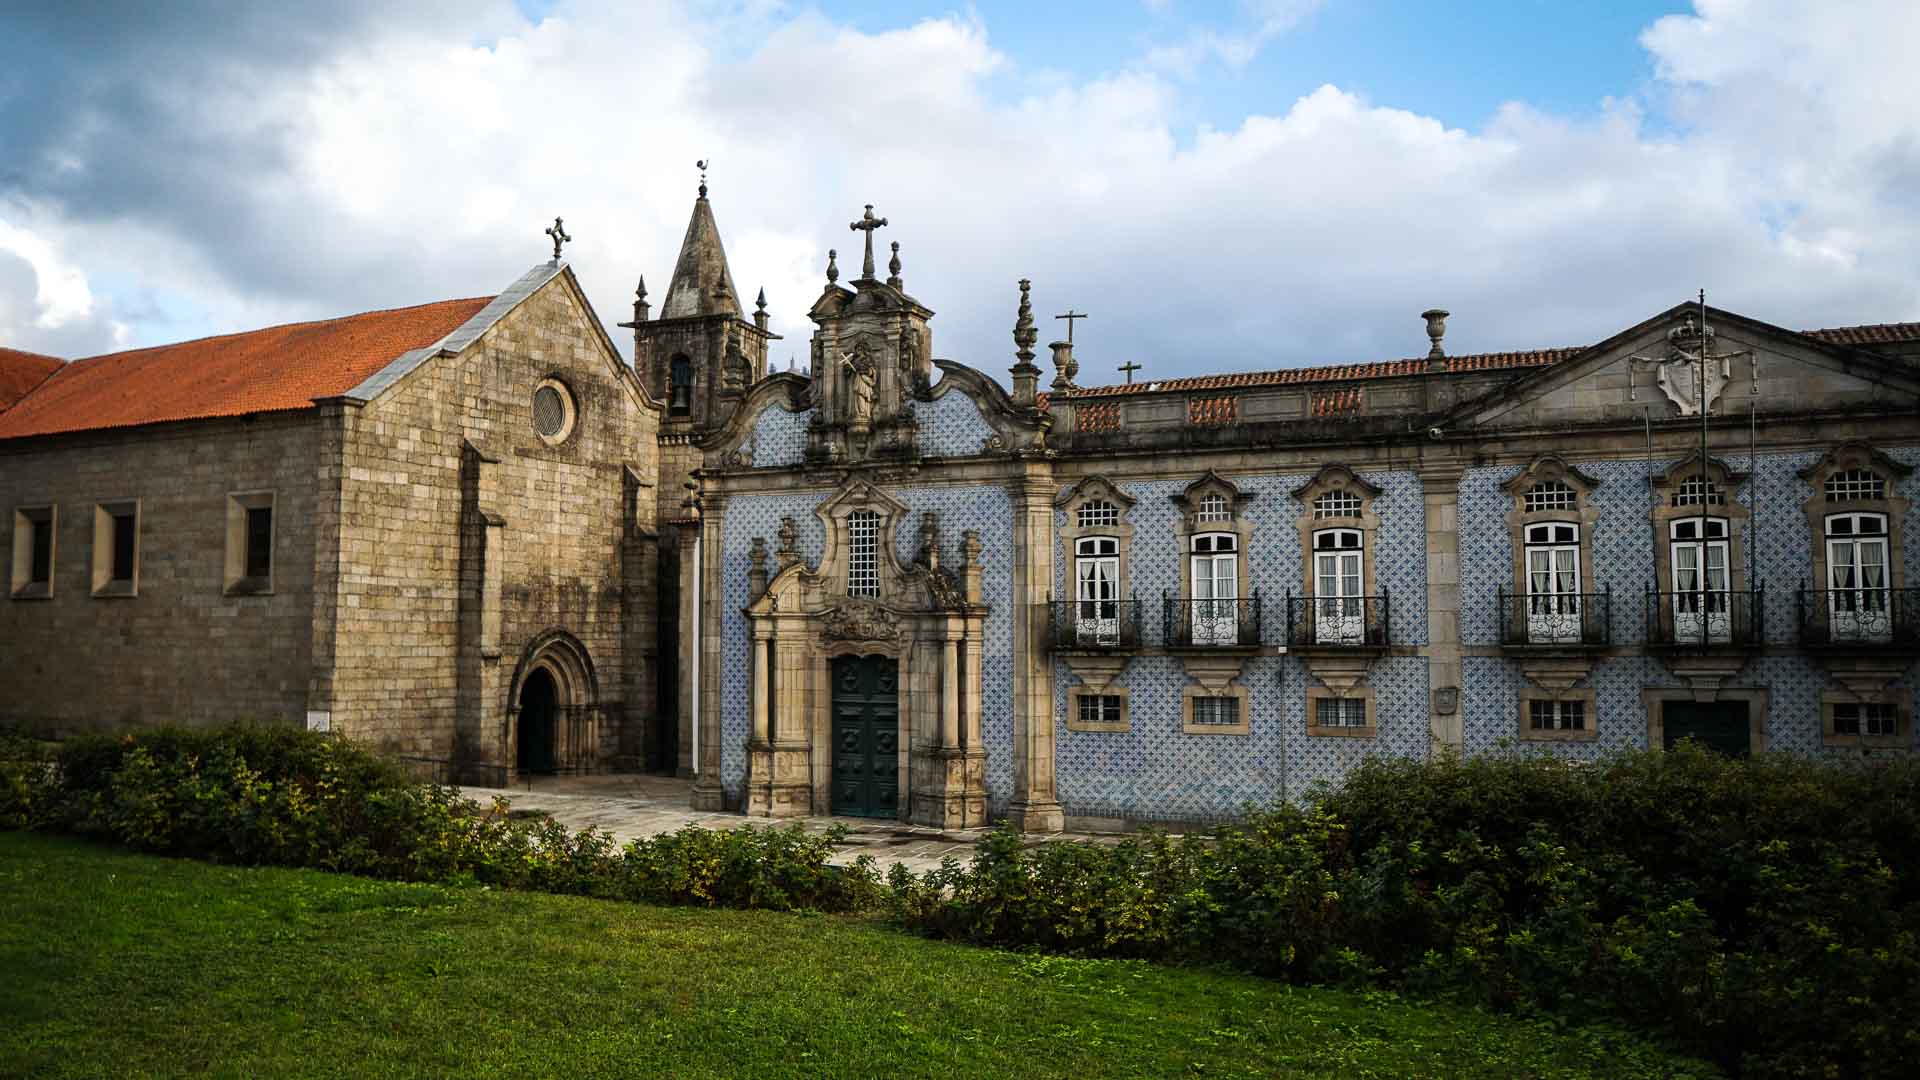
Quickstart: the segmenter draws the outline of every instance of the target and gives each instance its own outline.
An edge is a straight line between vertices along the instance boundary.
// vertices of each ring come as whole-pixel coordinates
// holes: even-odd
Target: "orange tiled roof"
[[[1920,322],[1872,324],[1804,331],[1805,335],[1833,344],[1857,345],[1898,343],[1920,340]]]
[[[309,408],[315,399],[344,394],[408,350],[433,344],[467,321],[493,298],[483,296],[270,328],[100,356],[68,363],[0,417],[0,439]]]
[[[63,361],[58,358],[14,349],[0,348],[0,412],[8,409],[62,366]]]

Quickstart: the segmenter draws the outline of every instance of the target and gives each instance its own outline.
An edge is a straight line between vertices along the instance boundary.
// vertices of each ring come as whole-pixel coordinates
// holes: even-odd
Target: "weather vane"
[[[552,239],[554,250],[553,261],[558,262],[561,257],[561,247],[563,243],[571,241],[573,238],[564,231],[562,218],[556,217],[552,226],[544,231]]]
[[[700,172],[699,197],[703,199],[707,197],[707,180],[706,175],[711,158],[696,160],[696,166]]]

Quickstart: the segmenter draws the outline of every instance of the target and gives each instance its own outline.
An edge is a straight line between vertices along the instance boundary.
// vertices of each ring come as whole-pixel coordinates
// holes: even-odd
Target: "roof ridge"
[[[1270,383],[1320,381],[1339,381],[1343,378],[1372,379],[1420,374],[1426,370],[1428,358],[1423,356],[1248,371],[1185,375],[1130,383],[1078,388],[1060,397],[1105,396],[1154,392],[1154,388],[1169,391],[1192,389],[1224,389]],[[1588,349],[1592,345],[1573,345],[1458,354],[1445,357],[1451,367],[1455,363],[1484,361],[1497,358],[1524,358],[1538,365],[1553,363]]]
[[[222,341],[276,331],[343,322],[373,316],[385,315],[453,304],[461,304],[494,299],[493,294],[469,297],[449,298],[410,305],[373,309],[337,316],[288,322],[170,342],[160,343],[63,361],[67,366],[118,357],[125,357],[147,352]]]

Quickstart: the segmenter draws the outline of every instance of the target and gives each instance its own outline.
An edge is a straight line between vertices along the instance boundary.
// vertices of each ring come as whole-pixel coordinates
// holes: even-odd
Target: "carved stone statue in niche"
[[[850,424],[863,427],[872,425],[877,374],[874,363],[862,347],[841,356],[840,368],[845,375],[847,394],[845,400],[846,417]]]
[[[741,348],[737,337],[730,337],[726,347],[726,354],[722,370],[723,385],[728,389],[737,390],[744,389],[752,380],[751,364]]]

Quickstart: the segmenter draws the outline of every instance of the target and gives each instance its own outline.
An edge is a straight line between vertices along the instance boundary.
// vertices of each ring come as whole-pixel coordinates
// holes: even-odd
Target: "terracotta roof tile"
[[[1833,344],[1857,345],[1898,343],[1920,341],[1920,322],[1873,324],[1802,331],[1808,336]]]
[[[1116,402],[1092,402],[1075,409],[1074,422],[1077,431],[1091,433],[1103,433],[1119,431],[1121,427],[1121,417],[1120,404]]]
[[[1316,418],[1344,417],[1358,414],[1362,409],[1364,400],[1362,387],[1355,386],[1338,388],[1314,393],[1311,402],[1311,415]]]
[[[1231,424],[1237,419],[1237,397],[1233,395],[1219,395],[1207,397],[1197,397],[1189,399],[1189,423],[1198,426],[1207,426]]]
[[[405,352],[436,343],[482,309],[492,297],[448,301],[252,331],[100,356],[68,363],[0,417],[0,439],[309,408],[315,399],[343,394]]]
[[[62,366],[63,361],[58,358],[14,349],[0,348],[0,412],[8,409]]]
[[[1075,398],[1222,389],[1234,389],[1418,375],[1428,370],[1426,357],[1414,359],[1188,377],[1077,389],[1070,394]],[[1474,354],[1450,357],[1446,360],[1448,372],[1465,372],[1542,366],[1564,360],[1584,350],[1584,346],[1523,351]]]

